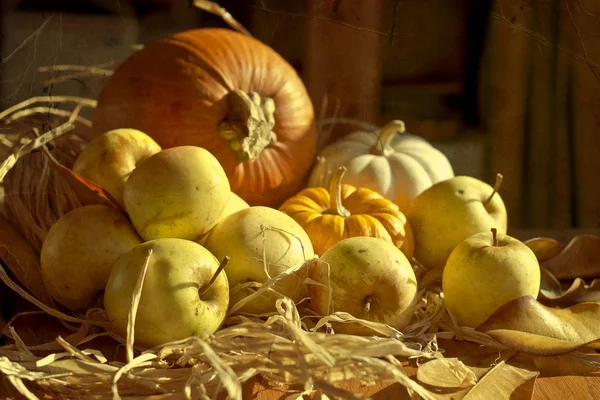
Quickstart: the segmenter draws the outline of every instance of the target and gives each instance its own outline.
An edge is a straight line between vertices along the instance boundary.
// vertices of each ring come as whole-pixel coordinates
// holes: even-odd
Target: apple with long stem
[[[151,347],[193,336],[204,338],[218,330],[225,318],[229,303],[229,284],[224,269],[230,257],[225,257],[221,265],[209,251],[196,242],[173,238],[163,238],[146,242],[137,246],[120,257],[115,264],[107,284],[104,296],[104,306],[110,320],[119,334],[125,336],[127,331],[128,317],[132,299],[138,278],[146,260],[149,250],[152,250],[142,288],[135,324],[135,343],[144,347]]]
[[[499,193],[502,182],[502,175],[498,173],[494,187],[476,178],[465,176],[459,176],[437,183],[420,194],[411,204],[406,215],[413,232],[415,243],[415,258],[422,264],[428,268],[442,268],[446,262],[450,254],[458,244],[473,234],[481,232],[489,232],[492,227],[496,228],[498,233],[505,234],[507,230],[507,213],[505,205]]]

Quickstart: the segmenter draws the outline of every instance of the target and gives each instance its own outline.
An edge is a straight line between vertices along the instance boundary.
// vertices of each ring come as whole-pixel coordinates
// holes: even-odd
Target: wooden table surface
[[[592,367],[576,361],[571,361],[562,357],[536,358],[541,375],[535,380],[532,400],[589,400],[600,399],[600,370],[596,370]],[[374,400],[407,400],[411,399],[407,391],[402,385],[392,382],[379,382],[375,385],[365,386],[356,381],[337,385],[351,392],[369,396]],[[286,387],[278,388],[273,388],[258,378],[244,385],[244,399],[271,400],[283,400],[291,394],[285,391]],[[445,350],[447,356],[456,356],[478,354],[484,354],[490,350],[476,344],[462,341],[440,340],[438,345]],[[405,364],[406,371],[413,379],[416,375],[417,369]],[[524,355],[517,355],[517,359],[531,359],[531,357]],[[529,392],[530,388],[524,388],[524,392]]]

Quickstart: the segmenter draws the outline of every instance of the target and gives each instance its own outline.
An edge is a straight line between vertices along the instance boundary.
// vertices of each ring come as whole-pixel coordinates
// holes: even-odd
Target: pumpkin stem
[[[392,120],[382,128],[378,136],[376,144],[371,148],[370,153],[378,155],[385,155],[386,151],[390,146],[391,138],[397,133],[404,133],[406,130],[404,121],[398,120]]]
[[[235,90],[229,93],[229,102],[230,110],[227,120],[220,123],[217,130],[229,143],[230,148],[235,152],[238,159],[241,162],[258,159],[263,149],[277,142],[276,134],[272,130],[275,124],[274,114],[275,112],[275,102],[270,98],[262,96],[256,92],[251,92],[247,94],[239,90]]]
[[[345,218],[350,216],[352,214],[342,205],[342,184],[341,182],[344,175],[347,170],[347,168],[341,165],[333,176],[329,184],[330,205],[328,210],[325,213],[341,216]]]

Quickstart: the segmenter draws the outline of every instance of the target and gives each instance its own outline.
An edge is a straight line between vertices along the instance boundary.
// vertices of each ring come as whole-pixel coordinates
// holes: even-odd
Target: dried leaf
[[[600,354],[595,352],[587,354],[581,351],[575,351],[565,355],[556,357],[532,357],[532,361],[537,371],[540,371],[540,375],[544,377],[569,376],[597,376],[600,371]]]
[[[527,246],[529,246],[536,256],[539,261],[544,261],[548,259],[552,258],[558,255],[565,247],[558,241],[554,239],[550,238],[540,237],[536,237],[528,240],[524,242]]]
[[[75,172],[54,160],[53,164],[57,169],[63,178],[68,182],[73,194],[75,194],[83,206],[98,204],[115,207],[115,208],[122,209],[121,208],[117,201],[106,191],[100,186],[76,173]]]
[[[600,278],[600,237],[589,234],[575,236],[561,252],[556,256],[542,262],[541,265],[554,275],[559,280],[570,280],[578,278],[586,279],[587,278]]]
[[[53,303],[43,283],[40,264],[35,250],[15,228],[10,222],[0,215],[0,259],[15,277],[19,283],[23,286],[34,296],[46,305],[52,305]]]
[[[485,375],[479,381],[463,398],[463,400],[474,400],[505,399],[517,400],[518,399],[531,399],[533,394],[534,384],[539,372],[530,370],[501,361]]]
[[[600,303],[581,303],[565,309],[550,308],[543,305],[530,296],[522,296],[506,304],[500,308],[482,324],[477,329],[510,348],[526,353],[543,356],[551,356],[565,354],[600,339]]]
[[[570,284],[560,283],[557,278],[545,268],[541,267],[542,282],[538,299],[543,304],[549,306],[569,306],[583,302],[600,302],[600,279],[595,279],[588,285],[582,278],[577,278]]]
[[[449,367],[441,360],[435,360],[420,366],[417,376],[432,373],[427,379],[432,382],[427,386],[434,393],[437,400],[485,399],[491,398],[512,399],[531,398],[534,381],[530,375],[537,375],[537,372],[530,372],[534,364],[529,360],[525,363],[521,362],[518,365],[511,360],[517,352],[510,350],[502,352],[494,352],[477,355],[463,356],[449,360],[461,362],[462,366],[470,372],[471,382],[470,386],[459,388],[451,388],[442,377],[449,372],[443,369]],[[439,370],[429,371],[421,371],[424,366],[434,362],[434,369],[439,365]]]
[[[417,374],[417,379],[424,384],[442,388],[462,388],[474,386],[478,381],[473,371],[468,368],[457,358],[444,358],[429,361],[419,366]]]

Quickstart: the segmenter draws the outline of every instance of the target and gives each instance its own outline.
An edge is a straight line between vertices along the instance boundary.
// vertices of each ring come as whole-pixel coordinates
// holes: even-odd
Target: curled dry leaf
[[[539,373],[523,363],[515,363],[511,360],[516,353],[512,350],[442,359],[436,359],[421,365],[417,373],[417,379],[424,384],[434,395],[437,400],[444,400],[505,399],[530,399],[533,393],[535,379]]]
[[[534,253],[539,261],[543,261],[547,260],[556,256],[564,249],[564,245],[558,241],[552,238],[540,237],[529,239],[524,242]]]
[[[477,382],[477,378],[474,372],[468,368],[457,358],[444,358],[429,361],[419,366],[417,374],[417,379],[421,382],[428,385],[444,388],[462,388],[474,386]]]
[[[537,300],[543,304],[549,306],[571,306],[578,303],[585,302],[600,302],[600,279],[595,279],[588,285],[582,278],[576,278],[572,283],[566,284],[562,283],[550,272],[545,268],[541,266],[541,274],[542,278],[540,292]]]
[[[567,280],[579,278],[600,278],[600,237],[590,234],[582,234],[574,237],[560,253],[553,257],[541,261],[541,265],[551,273],[559,280]]]
[[[72,193],[75,194],[83,206],[88,205],[98,204],[110,206],[121,209],[119,203],[106,191],[100,186],[76,173],[72,170],[55,161],[53,164],[57,169],[61,175],[68,183],[72,190]]]
[[[20,284],[24,286],[30,293],[45,304],[52,305],[51,299],[42,281],[41,269],[36,251],[25,239],[12,224],[0,214],[0,262],[3,262]]]
[[[522,296],[506,304],[500,308],[482,324],[476,328],[506,346],[515,350],[534,355],[545,356],[552,356],[565,354],[585,346],[600,339],[600,303],[587,302],[577,304],[567,309],[550,308],[543,305],[530,296]]]
[[[533,393],[535,381],[539,373],[520,366],[514,365],[502,361],[497,364],[485,375],[481,378],[478,382],[463,398],[463,400],[487,400],[492,398],[517,400],[520,399],[531,399]]]

